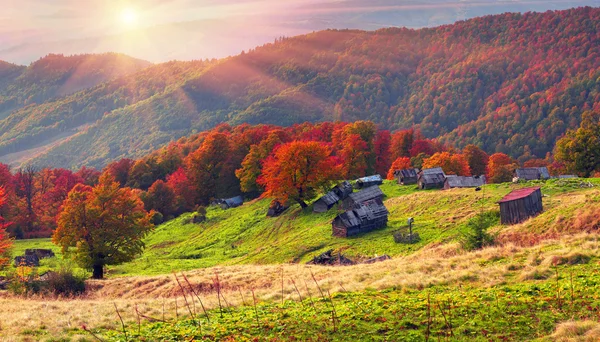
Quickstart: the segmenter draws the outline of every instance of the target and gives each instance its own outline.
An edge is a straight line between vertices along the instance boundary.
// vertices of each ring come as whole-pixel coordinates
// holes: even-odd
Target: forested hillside
[[[488,153],[503,152],[515,157],[526,155],[544,157],[553,147],[558,137],[580,124],[582,111],[599,108],[600,98],[600,8],[580,8],[566,11],[521,14],[513,13],[484,17],[430,29],[385,29],[374,32],[350,31],[324,31],[293,38],[285,38],[235,57],[211,63],[184,64],[168,63],[151,68],[157,75],[143,73],[109,83],[45,104],[27,107],[13,113],[0,123],[0,155],[21,151],[83,124],[92,125],[35,159],[39,165],[82,166],[102,166],[115,159],[141,156],[173,139],[210,128],[220,123],[261,123],[287,125],[308,121],[339,120],[345,121],[370,120],[392,129],[417,128],[427,137],[438,137],[444,143],[461,147],[471,143],[484,148]],[[171,68],[179,68],[181,73],[155,87],[153,77],[175,74]]]

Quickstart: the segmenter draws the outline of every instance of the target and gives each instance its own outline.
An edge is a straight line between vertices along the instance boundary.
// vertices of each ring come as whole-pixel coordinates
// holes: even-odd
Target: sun
[[[125,8],[121,11],[120,16],[120,20],[124,25],[129,26],[131,27],[136,25],[138,21],[138,13],[132,8]]]

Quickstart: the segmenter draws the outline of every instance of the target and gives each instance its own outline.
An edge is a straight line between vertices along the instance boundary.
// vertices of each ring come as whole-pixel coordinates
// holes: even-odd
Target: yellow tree
[[[71,191],[58,216],[58,226],[52,238],[53,242],[61,247],[64,255],[71,255],[79,265],[92,270],[94,279],[103,279],[104,265],[114,265],[129,261],[142,252],[144,247],[143,238],[153,227],[151,220],[153,213],[145,212],[143,202],[128,188],[120,188],[118,184],[110,174],[104,173],[101,177],[98,185],[94,188],[80,184]]]
[[[441,167],[446,174],[462,176],[471,176],[471,171],[469,165],[465,157],[461,154],[451,154],[448,152],[438,152],[433,155],[429,158],[425,159],[422,166],[424,170],[425,169],[437,167]]]

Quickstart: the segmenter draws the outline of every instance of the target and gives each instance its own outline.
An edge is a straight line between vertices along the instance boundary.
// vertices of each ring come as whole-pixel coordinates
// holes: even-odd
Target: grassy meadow
[[[94,333],[104,340],[125,340],[114,305],[118,307],[127,327],[128,337],[145,340],[161,339],[260,340],[342,340],[348,336],[363,336],[362,340],[438,340],[500,340],[559,339],[556,334],[597,337],[599,309],[593,302],[600,296],[600,239],[596,236],[600,223],[600,179],[588,180],[553,180],[520,184],[487,185],[480,191],[457,189],[446,191],[419,191],[413,186],[402,187],[388,181],[382,186],[390,214],[388,228],[349,239],[332,237],[330,223],[337,211],[320,214],[294,206],[279,218],[265,218],[269,200],[256,200],[234,209],[208,208],[208,222],[192,225],[188,214],[159,226],[147,237],[145,253],[132,262],[108,268],[108,280],[88,282],[90,292],[78,299],[16,298],[0,293],[0,336],[18,336],[9,340],[96,340]],[[497,235],[498,245],[468,253],[459,243],[467,222],[479,212],[497,210],[497,201],[515,188],[540,185],[544,196],[544,213],[521,224],[509,227],[498,225],[490,229]],[[306,262],[330,248],[358,261],[387,253],[394,259],[372,265],[360,264],[347,267],[309,266]],[[415,219],[414,230],[420,234],[422,241],[412,245],[394,243],[392,233],[405,227],[408,216]],[[13,253],[20,254],[27,248],[56,248],[48,239],[16,241]],[[64,265],[60,257],[42,261],[40,272]],[[178,272],[179,282],[184,271],[195,293],[177,283],[172,272]],[[210,313],[210,323],[201,317],[200,299]],[[228,311],[221,318],[218,302]],[[325,295],[322,299],[312,275]],[[195,309],[197,320],[189,320]]]

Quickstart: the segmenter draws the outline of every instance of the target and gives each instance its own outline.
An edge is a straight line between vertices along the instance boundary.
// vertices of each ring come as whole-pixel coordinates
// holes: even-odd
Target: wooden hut
[[[279,202],[280,201],[273,201],[270,206],[268,210],[267,215],[269,217],[277,217],[281,215],[284,211],[288,209],[288,206]]]
[[[357,179],[356,181],[356,185],[358,189],[368,188],[369,187],[383,184],[383,180],[381,176],[377,174],[378,175],[374,175]]]
[[[539,214],[543,211],[542,196],[540,187],[534,187],[532,188],[525,188],[513,191],[498,202],[500,206],[501,222],[503,224],[516,224],[524,221]]]
[[[326,194],[317,200],[313,205],[313,212],[318,213],[322,213],[326,212],[332,208],[335,204],[337,204],[340,199],[334,191],[331,191]]]
[[[15,257],[14,262],[15,267],[23,266],[36,267],[40,266],[40,260],[36,254],[31,255],[19,256]]]
[[[444,188],[445,183],[446,179],[446,176],[442,168],[438,167],[437,168],[425,169],[420,172],[417,183],[419,188],[424,190],[427,189],[440,189]]]
[[[386,226],[388,221],[388,213],[387,209],[381,200],[376,199],[361,203],[358,207],[341,214],[336,217],[332,222],[332,235],[339,237],[348,237],[372,231]]]
[[[473,176],[469,177],[452,175],[447,175],[446,180],[444,185],[444,189],[459,188],[475,188],[480,187],[486,184],[486,180],[485,176]]]
[[[225,199],[219,200],[219,203],[222,209],[226,210],[227,209],[238,207],[242,205],[244,201],[242,196],[236,196],[236,197]]]
[[[344,182],[331,189],[330,191],[316,201],[313,205],[313,212],[317,213],[321,213],[326,212],[332,208],[336,204],[341,200],[346,199],[353,191],[353,187],[348,181],[344,181]]]
[[[346,210],[350,210],[353,208],[355,208],[361,204],[370,200],[376,199],[383,200],[384,194],[378,186],[372,186],[351,194],[343,201],[342,207]]]
[[[349,195],[353,193],[353,187],[350,182],[346,181],[344,181],[332,189],[332,190],[340,199],[341,200],[345,200]]]
[[[516,169],[514,176],[516,180],[523,180],[527,181],[534,180],[542,180],[549,179],[550,175],[548,169],[545,167],[530,167],[528,168],[524,168]]]
[[[418,174],[416,169],[412,168],[410,169],[398,170],[394,172],[395,177],[397,180],[398,184],[403,185],[417,184],[418,178]]]

